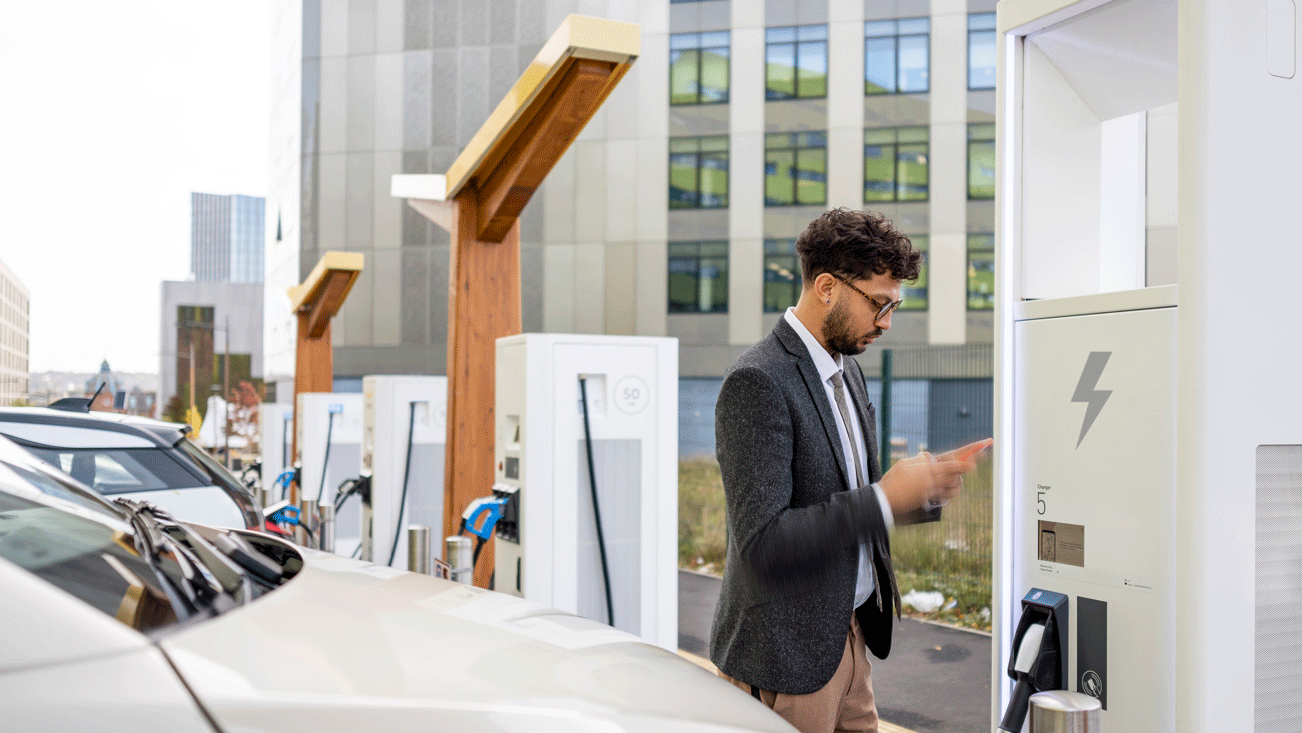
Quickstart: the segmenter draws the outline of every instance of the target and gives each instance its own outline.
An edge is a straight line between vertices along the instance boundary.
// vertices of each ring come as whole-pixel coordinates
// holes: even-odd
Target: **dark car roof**
[[[144,438],[162,447],[172,447],[188,432],[189,427],[183,424],[171,423],[137,416],[95,411],[82,413],[44,408],[0,408],[0,432],[3,432],[3,423],[25,423],[64,426],[124,433]]]

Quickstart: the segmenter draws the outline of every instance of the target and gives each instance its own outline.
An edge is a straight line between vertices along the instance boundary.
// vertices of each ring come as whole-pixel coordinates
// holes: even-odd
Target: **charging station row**
[[[498,340],[496,371],[495,484],[483,487],[483,501],[493,504],[496,523],[487,533],[495,543],[493,588],[610,625],[668,649],[677,649],[677,344],[676,339],[549,334],[527,334]],[[439,538],[444,526],[447,395],[446,377],[405,375],[366,375],[362,393],[303,393],[298,395],[298,476],[301,498],[336,504],[335,553],[406,569],[407,526],[426,526]],[[295,471],[288,453],[294,409],[284,404],[262,405],[262,459],[264,482]],[[466,534],[484,525],[478,505],[467,509]]]

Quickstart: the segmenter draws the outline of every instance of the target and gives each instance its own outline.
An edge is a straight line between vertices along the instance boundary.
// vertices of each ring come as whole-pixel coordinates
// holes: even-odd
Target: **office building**
[[[529,203],[520,221],[524,331],[655,335],[679,338],[682,377],[718,380],[736,355],[767,333],[799,295],[800,277],[793,242],[809,221],[830,207],[868,208],[884,213],[926,253],[923,277],[909,287],[889,337],[859,358],[871,377],[877,372],[880,348],[945,348],[947,360],[910,360],[895,372],[928,394],[945,380],[988,380],[993,274],[995,0],[641,0],[399,1],[298,0],[277,5],[273,30],[273,168],[266,220],[284,225],[267,241],[267,378],[285,378],[293,373],[294,323],[283,291],[306,276],[325,250],[364,251],[367,267],[333,326],[335,384],[346,389],[367,373],[445,373],[449,237],[388,193],[393,173],[444,173],[559,23],[572,11],[641,24],[641,56]]]
[[[28,395],[30,372],[30,293],[12,272],[0,261],[0,405],[9,405],[18,400],[25,400]]]
[[[196,281],[206,282],[262,283],[264,270],[264,199],[260,197],[201,193],[191,193],[191,267]]]

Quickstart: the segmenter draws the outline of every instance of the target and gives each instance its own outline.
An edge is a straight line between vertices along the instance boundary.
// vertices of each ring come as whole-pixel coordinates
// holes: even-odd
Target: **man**
[[[894,525],[939,519],[939,507],[960,492],[962,474],[974,468],[972,455],[990,443],[986,440],[936,458],[925,453],[898,462],[883,477],[878,462],[873,411],[858,364],[852,358],[890,328],[892,311],[900,304],[901,283],[918,277],[921,255],[882,216],[837,208],[811,223],[797,241],[803,280],[802,295],[769,335],[736,359],[724,381],[716,406],[716,446],[727,501],[728,561],[711,634],[711,657],[722,676],[761,700],[804,733],[878,730],[865,647],[884,659],[890,650],[892,613],[900,613],[900,599],[891,565],[888,532]]]

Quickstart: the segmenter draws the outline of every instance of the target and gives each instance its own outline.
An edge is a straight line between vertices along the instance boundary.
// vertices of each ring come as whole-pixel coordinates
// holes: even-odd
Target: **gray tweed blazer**
[[[727,564],[711,633],[710,658],[727,675],[765,690],[801,695],[819,690],[831,679],[840,661],[852,613],[860,542],[872,545],[878,591],[857,611],[868,647],[879,659],[889,655],[893,608],[898,614],[899,598],[891,565],[888,532],[873,490],[849,490],[845,461],[831,406],[814,363],[800,337],[783,318],[772,332],[737,358],[725,378],[716,406],[716,447],[726,496],[728,528]],[[866,432],[870,483],[881,480],[874,415],[859,366],[853,358],[844,358],[845,381]],[[897,521],[902,524],[939,519],[939,511],[918,512]]]

